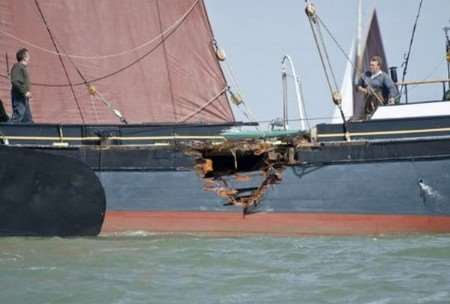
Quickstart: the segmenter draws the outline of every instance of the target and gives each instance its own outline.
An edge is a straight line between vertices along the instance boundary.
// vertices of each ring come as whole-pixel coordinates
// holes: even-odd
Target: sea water
[[[264,303],[450,303],[450,235],[386,237],[304,237],[292,238],[270,237],[250,237],[224,238],[196,236],[148,235],[138,233],[123,236],[88,238],[0,238],[0,304],[27,303]]]

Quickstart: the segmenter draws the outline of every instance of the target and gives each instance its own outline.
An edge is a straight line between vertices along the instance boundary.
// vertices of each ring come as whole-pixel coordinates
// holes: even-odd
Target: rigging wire
[[[215,96],[208,101],[203,105],[202,106],[191,113],[185,116],[176,122],[182,123],[185,122],[194,116],[202,111],[208,106],[215,101],[221,96],[228,90],[228,87],[225,87]]]
[[[317,19],[319,22],[324,28],[337,47],[338,49],[343,55],[347,61],[351,65],[354,70],[355,68],[355,63],[351,60],[346,52],[342,46],[337,40],[329,28],[321,18],[317,14]],[[370,93],[377,99],[380,104],[383,104],[383,100],[381,96],[367,83]]]
[[[81,120],[82,120],[83,124],[85,123],[84,115],[83,115],[80,104],[76,95],[74,89],[73,85],[63,60],[62,61],[62,57],[58,55],[58,58],[60,62],[68,82],[73,96],[79,112]],[[49,27],[44,15],[38,2],[38,0],[34,0],[35,4],[37,8],[43,22],[49,35],[53,45],[57,53],[59,53],[59,50],[53,35]]]
[[[127,124],[129,123],[127,121],[120,111],[113,107],[111,103],[107,101],[105,97],[93,86],[89,84],[86,78],[75,63],[72,58],[68,57],[69,62],[70,62],[75,69],[77,73],[84,82],[87,88],[89,93],[90,93],[91,99],[95,97],[96,99],[101,101],[122,123]],[[96,120],[98,120],[95,105],[94,106],[94,110],[96,118]],[[62,46],[59,47],[64,50]],[[55,43],[56,41],[56,36],[55,38]]]
[[[151,44],[160,39],[174,28],[178,26],[193,10],[200,0],[195,0],[190,8],[178,19],[161,33],[149,40],[134,48],[116,53],[106,55],[88,56],[70,54],[63,52],[58,53],[46,48],[42,47],[31,42],[20,38],[10,33],[0,30],[0,34],[3,34],[17,41],[47,53],[59,56],[77,59],[91,60],[95,60],[113,58],[129,54],[145,47]]]
[[[249,120],[247,121],[256,121],[255,116],[248,105],[247,104],[242,98],[240,95],[241,90],[231,67],[227,62],[228,61],[224,61],[224,70],[229,76],[233,85],[235,86],[238,91],[239,96],[241,99],[240,104],[238,104],[236,104],[238,108],[242,111],[243,115]],[[228,89],[228,91],[232,97],[236,98],[236,94],[230,91],[232,90]],[[258,125],[254,127],[258,130]],[[239,107],[239,105],[240,105],[241,103],[243,107]]]
[[[317,14],[317,19],[321,24],[335,44],[338,49],[342,54],[345,58],[348,63],[354,68],[355,68],[355,64],[354,63],[350,58],[347,53],[342,46],[337,40],[329,28],[321,18]],[[446,58],[443,58],[443,59],[439,61],[421,81],[425,81],[430,79],[436,72],[440,67],[446,60]],[[419,85],[412,85],[410,90],[412,90],[418,86]]]
[[[222,67],[226,81],[227,79],[231,79],[231,85],[235,87],[238,93],[237,94],[232,91],[230,87],[227,88],[228,93],[234,102],[233,102],[242,113],[246,117],[248,121],[256,121],[255,116],[248,105],[243,99],[241,95],[241,91],[240,86],[231,66],[226,59],[225,53],[219,47],[217,41],[213,38],[212,45],[217,57],[221,63],[220,66]],[[259,131],[259,127],[255,125],[255,129]],[[239,106],[242,105],[242,107]]]
[[[354,63],[342,46],[337,40],[333,34],[323,20],[317,14],[317,19],[326,31],[329,36],[333,41],[339,50],[343,55],[347,61],[349,63],[350,63],[353,68],[355,68],[355,64]]]
[[[163,43],[176,32],[188,17],[195,7],[195,4],[183,17],[182,22],[180,22],[173,28],[171,30],[167,35],[162,36],[160,41],[148,51],[128,64],[114,71],[99,77],[92,79],[86,81],[91,84],[96,82],[101,81],[116,75],[126,70],[135,65],[151,54]],[[66,87],[73,86],[73,87],[85,85],[85,81],[81,82],[78,82],[70,84],[66,83],[67,84],[59,84],[37,83],[31,83],[35,86],[46,87]],[[7,78],[7,75],[0,74],[0,77]],[[200,2],[196,2],[196,4]]]
[[[408,50],[404,61],[402,65],[404,67],[402,75],[402,83],[404,83],[406,75],[412,49],[412,47],[414,40],[417,26],[419,17],[420,17],[423,0],[420,0],[418,10],[412,32]],[[403,90],[405,86],[403,84],[400,89],[400,96],[402,96]]]
[[[316,9],[313,4],[308,3],[305,9],[305,12],[308,18],[319,55],[327,82],[332,98],[333,102],[338,109],[341,116],[342,121],[342,125],[346,140],[350,142],[350,136],[348,130],[347,121],[344,113],[342,107],[342,97],[338,91],[338,88],[335,75],[334,74],[323,37],[320,30],[320,24],[317,19],[317,14]],[[334,89],[330,80],[330,75],[328,75],[327,66],[324,60],[327,60],[329,69],[334,82]],[[316,33],[316,29],[320,33]],[[316,25],[316,28],[313,26]],[[320,38],[317,36],[320,35]]]
[[[307,12],[308,20],[310,25],[314,40],[315,40],[319,55],[323,70],[326,78],[327,84],[332,95],[335,90],[332,85],[332,83],[330,79],[330,75],[328,74],[327,67],[324,56],[323,57],[322,48],[325,47],[319,43],[321,42],[318,37],[318,36],[314,27],[315,17],[316,16],[315,11],[311,13],[314,15],[309,15],[307,10]]]

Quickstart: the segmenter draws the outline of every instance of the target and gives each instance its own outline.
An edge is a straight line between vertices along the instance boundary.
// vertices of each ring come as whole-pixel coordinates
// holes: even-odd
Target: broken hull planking
[[[282,182],[268,189],[261,203],[244,217],[239,207],[224,206],[224,201],[211,192],[205,192],[202,188],[202,180],[193,171],[109,172],[98,173],[106,191],[108,207],[102,233],[118,233],[126,231],[139,231],[176,233],[245,234],[261,233],[287,235],[315,234],[334,235],[396,233],[445,233],[450,231],[450,159],[446,159],[348,163],[317,166],[293,166],[285,169]]]

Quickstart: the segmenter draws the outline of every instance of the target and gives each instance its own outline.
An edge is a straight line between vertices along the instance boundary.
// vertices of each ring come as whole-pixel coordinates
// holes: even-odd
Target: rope
[[[240,95],[241,93],[241,89],[234,72],[230,64],[228,64],[228,61],[224,60],[220,62],[222,62],[224,74],[226,79],[230,79],[231,81],[232,86],[234,86],[237,90]],[[240,104],[237,104],[237,108],[241,111],[248,121],[256,121],[255,116],[244,100],[242,100]],[[213,46],[216,52],[219,50],[219,47],[216,40],[213,40]],[[259,127],[255,125],[255,129],[259,131]],[[229,93],[232,94],[230,90],[230,88],[228,88]],[[242,104],[242,107],[239,106]]]
[[[80,104],[76,95],[70,78],[65,65],[63,61],[61,56],[57,56],[60,62],[63,69],[65,75],[70,86],[71,92],[73,96],[79,112],[82,121],[84,125],[84,121],[85,122],[83,114],[81,108]],[[35,4],[41,17],[44,24],[49,35],[53,45],[57,53],[59,53],[59,50],[55,40],[46,20],[44,15],[38,2],[38,0],[35,0]]]
[[[215,101],[221,96],[228,90],[228,87],[225,87],[215,96],[198,109],[187,115],[181,119],[176,122],[181,123],[185,122],[194,116],[202,111],[208,106]]]
[[[349,62],[353,69],[355,69],[355,65],[348,55],[345,51],[341,44],[340,44],[327,26],[319,16],[317,14],[317,19],[319,22],[325,29],[327,33],[333,41],[339,50],[343,55],[348,62]],[[377,100],[379,104],[383,104],[383,100],[381,96],[372,88],[368,82],[366,82],[369,93],[373,95]]]
[[[338,87],[335,75],[332,68],[331,63],[320,28],[320,23],[317,19],[316,9],[312,4],[308,4],[305,11],[308,18],[317,48],[327,82],[334,104],[338,107],[342,120],[343,124],[342,124],[344,133],[347,141],[350,141],[350,138],[348,130],[347,121],[341,105],[342,98],[338,92]],[[334,84],[336,88],[333,89],[327,69],[327,65],[333,79]],[[318,33],[317,34],[313,24],[316,24],[317,29]],[[327,63],[325,63],[325,58],[326,60]]]
[[[116,75],[124,71],[138,63],[155,51],[158,47],[170,37],[179,29],[181,24],[183,23],[193,10],[194,6],[183,16],[183,22],[179,22],[172,30],[171,32],[166,35],[161,37],[161,41],[157,45],[153,46],[150,50],[130,63],[121,68],[117,70],[102,76],[92,79],[86,81],[91,84],[108,78]],[[68,87],[72,85],[73,87],[85,85],[85,81],[69,84],[61,84],[31,83],[35,86],[46,87]],[[1,77],[5,78],[5,75],[0,74]],[[194,4],[200,3],[198,1]]]
[[[353,62],[349,57],[345,50],[344,49],[331,32],[329,28],[327,26],[317,14],[317,19],[324,28],[329,36],[333,41],[336,45],[345,58],[351,65],[354,69],[355,67],[355,66]]]
[[[336,90],[338,90],[338,85],[336,79],[336,77],[333,69],[331,65],[331,61],[326,47],[325,46],[325,42],[322,33],[320,25],[320,23],[317,23],[317,27],[318,35],[323,47],[324,56],[325,56],[327,64],[328,64],[328,70],[330,71],[334,85]]]
[[[256,121],[255,116],[244,100],[241,101],[242,107],[240,107],[240,105],[237,105],[238,109],[240,109],[243,114],[247,119],[249,121]],[[229,76],[233,85],[234,85],[240,94],[241,90],[232,70],[231,66],[225,61],[224,64],[224,70]],[[258,126],[255,126],[255,129],[259,130]]]
[[[414,40],[416,29],[421,11],[423,0],[420,0],[419,6],[415,21],[413,28],[409,45],[408,53],[407,54],[405,60],[402,65],[403,66],[404,66],[402,77],[402,83],[404,82],[407,72],[407,70],[411,53],[412,47]],[[402,96],[403,88],[404,90],[404,85],[402,85],[400,91],[400,96]]]
[[[89,60],[95,60],[113,58],[125,55],[134,52],[147,46],[153,43],[158,40],[169,32],[174,28],[178,26],[190,13],[200,0],[195,0],[191,7],[177,20],[171,25],[163,32],[159,34],[155,37],[130,50],[126,50],[116,53],[106,55],[98,56],[86,56],[70,54],[64,52],[58,53],[46,48],[40,46],[33,43],[20,38],[10,33],[0,30],[0,33],[22,43],[26,44],[32,47],[47,53],[55,55],[60,56],[71,58]]]
[[[317,46],[319,55],[326,79],[331,94],[333,94],[334,91],[328,74],[327,72],[327,68],[324,60],[323,55],[321,51],[321,47],[315,30],[313,25],[313,21],[311,17],[308,16],[308,18],[316,45]]]

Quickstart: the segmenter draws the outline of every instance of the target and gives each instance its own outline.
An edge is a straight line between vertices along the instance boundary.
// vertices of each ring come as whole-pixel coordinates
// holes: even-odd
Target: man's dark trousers
[[[29,102],[28,98],[23,95],[12,90],[11,94],[12,102],[13,113],[10,121],[14,123],[32,123],[32,116],[29,104]]]

